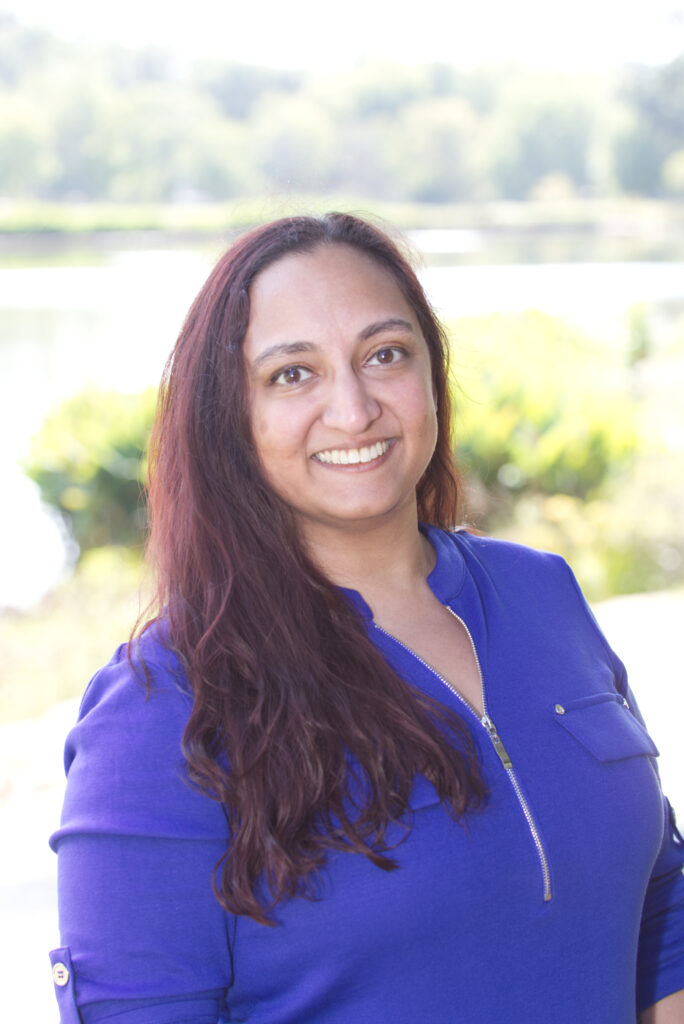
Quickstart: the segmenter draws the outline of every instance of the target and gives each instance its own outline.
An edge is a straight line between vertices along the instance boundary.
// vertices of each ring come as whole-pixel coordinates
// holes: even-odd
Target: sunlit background
[[[395,5],[349,2],[335,9],[314,3],[224,5],[196,0],[191,9],[125,0],[102,6],[67,0],[17,0],[0,11],[0,764],[0,820],[5,842],[0,897],[8,978],[0,996],[0,1015],[15,1022],[56,1020],[46,950],[57,943],[53,860],[44,843],[60,812],[62,741],[88,678],[128,633],[138,611],[145,514],[138,496],[156,383],[187,308],[215,259],[240,230],[277,215],[337,208],[368,215],[405,234],[417,257],[422,280],[452,339],[459,456],[467,475],[470,517],[482,530],[560,552],[571,562],[610,640],[626,661],[657,743],[666,787],[684,805],[684,773],[678,727],[683,679],[677,644],[684,602],[684,5],[663,0],[635,5],[602,2],[449,5],[428,0],[402,14]]]

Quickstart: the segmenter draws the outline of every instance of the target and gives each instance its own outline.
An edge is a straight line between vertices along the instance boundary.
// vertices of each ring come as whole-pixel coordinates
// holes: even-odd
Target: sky
[[[467,4],[460,0],[422,0],[405,7],[401,14],[395,0],[345,0],[344,4],[327,5],[318,0],[260,0],[232,5],[218,0],[195,0],[190,4],[163,4],[158,0],[120,0],[107,4],[95,4],[90,0],[0,0],[0,9],[14,14],[22,24],[45,26],[64,38],[92,41],[112,41],[133,47],[155,45],[187,56],[220,56],[226,59],[279,67],[333,69],[348,66],[365,58],[385,58],[408,64],[441,61],[465,67],[511,60],[532,66],[584,71],[608,68],[629,62],[661,64],[684,52],[684,0],[576,0],[557,5],[545,0],[487,0]]]

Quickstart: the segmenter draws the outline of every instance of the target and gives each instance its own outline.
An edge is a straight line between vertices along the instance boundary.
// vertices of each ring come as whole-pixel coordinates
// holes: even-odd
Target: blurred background
[[[678,637],[684,612],[684,5],[661,0],[635,5],[578,1],[567,10],[529,0],[506,6],[484,0],[466,14],[430,0],[402,21],[394,6],[349,0],[339,13],[304,0],[223,13],[207,0],[195,0],[191,12],[120,0],[111,9],[70,0],[0,0],[0,658],[0,819],[5,837],[0,884],[5,962],[15,964],[0,999],[12,1021],[56,1020],[46,950],[57,943],[53,860],[45,839],[57,823],[62,789],[61,749],[85,683],[130,631],[144,598],[144,455],[159,376],[189,305],[216,258],[242,229],[276,216],[342,208],[403,232],[417,258],[421,278],[452,339],[458,451],[467,477],[470,521],[488,532],[559,552],[571,562],[612,644],[624,658],[657,743],[665,786],[684,806],[684,768],[677,724],[684,705]]]

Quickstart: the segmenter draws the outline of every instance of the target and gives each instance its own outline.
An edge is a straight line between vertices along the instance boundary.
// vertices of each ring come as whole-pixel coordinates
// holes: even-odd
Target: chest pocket
[[[598,760],[603,762],[619,760],[636,756],[658,756],[659,752],[646,730],[632,714],[620,695],[614,692],[606,692],[580,699],[564,705],[556,704],[554,710],[555,721]]]

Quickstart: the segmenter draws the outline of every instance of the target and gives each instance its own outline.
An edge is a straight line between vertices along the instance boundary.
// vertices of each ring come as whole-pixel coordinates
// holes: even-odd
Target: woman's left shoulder
[[[465,528],[457,528],[449,531],[439,531],[446,544],[453,546],[470,565],[478,565],[485,571],[517,575],[523,573],[563,580],[567,583],[575,579],[567,562],[561,555],[548,551],[534,548],[512,541],[474,532]]]

